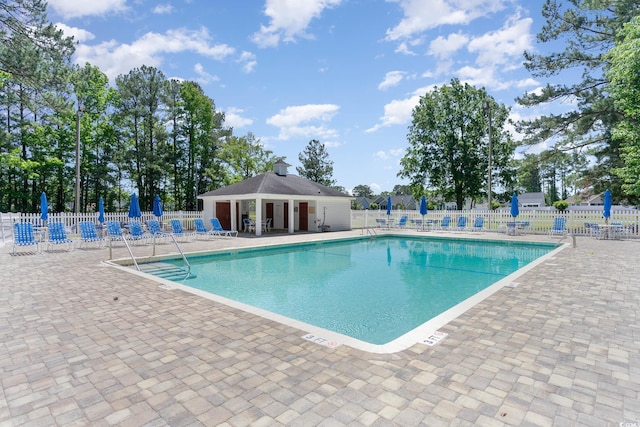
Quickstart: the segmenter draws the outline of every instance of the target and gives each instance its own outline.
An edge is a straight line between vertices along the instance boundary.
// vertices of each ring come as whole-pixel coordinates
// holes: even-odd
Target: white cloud
[[[242,69],[244,73],[248,74],[253,72],[257,64],[256,55],[250,52],[243,51],[240,56],[239,60],[237,61],[243,64]]]
[[[252,35],[252,41],[261,47],[273,47],[278,45],[280,41],[289,42],[295,41],[298,38],[307,38],[312,37],[305,32],[312,19],[320,17],[324,9],[331,8],[339,5],[343,0],[308,0],[295,2],[288,0],[266,0],[264,14],[270,18],[270,22],[268,26],[261,25],[260,30]]]
[[[433,85],[428,87],[418,89],[414,91],[413,95],[407,98],[398,100],[394,100],[384,106],[384,114],[380,119],[380,123],[364,131],[368,133],[372,133],[384,127],[395,125],[403,125],[409,123],[412,115],[413,109],[419,102],[420,97],[433,88]]]
[[[325,126],[325,122],[329,122],[338,111],[340,107],[333,104],[307,104],[309,105],[293,106],[287,107],[265,121],[268,124],[280,128],[278,139],[283,140],[299,137],[312,137],[321,141],[329,139],[337,139],[337,132]],[[310,122],[321,122],[320,126],[311,125]]]
[[[469,52],[477,53],[476,62],[479,66],[513,64],[512,67],[521,67],[523,51],[532,49],[532,36],[530,32],[532,21],[530,18],[520,19],[516,16],[510,18],[505,25],[500,30],[489,32],[479,37],[475,38],[469,42]]]
[[[126,11],[128,8],[126,5],[127,0],[103,0],[95,1],[61,0],[48,0],[47,5],[51,8],[58,14],[62,16],[66,19],[88,16],[98,15],[99,16]]]
[[[207,30],[203,28],[197,31],[183,29],[169,30],[163,34],[149,32],[130,44],[121,44],[114,40],[104,42],[93,46],[81,44],[76,47],[75,62],[81,64],[89,62],[99,67],[110,79],[114,79],[117,75],[128,72],[132,69],[143,65],[159,67],[162,63],[165,54],[189,51],[216,60],[223,60],[236,52],[233,48],[225,44],[210,44],[210,37]]]
[[[196,63],[194,66],[194,70],[198,76],[197,82],[204,84],[207,84],[213,81],[219,81],[219,77],[218,77],[207,72],[204,68],[200,63]]]
[[[444,25],[467,24],[477,18],[491,14],[504,8],[504,0],[433,0],[429,1],[419,0],[386,0],[390,2],[399,3],[404,13],[404,17],[396,27],[387,30],[386,40],[394,41],[411,38],[415,35],[436,27]]]
[[[445,38],[439,36],[434,40],[430,44],[428,53],[435,56],[440,59],[448,58],[462,47],[467,44],[469,40],[469,36],[459,33],[454,33]]]
[[[234,107],[230,107],[224,111],[225,117],[225,125],[233,128],[234,129],[239,129],[243,127],[248,126],[253,124],[253,120],[248,118],[242,117],[244,110]]]
[[[387,88],[395,86],[401,82],[405,74],[404,72],[400,71],[392,71],[386,73],[385,78],[378,86],[378,89],[383,90],[387,89]]]
[[[83,29],[75,27],[71,27],[65,24],[61,23],[56,23],[55,27],[63,31],[66,36],[72,36],[74,39],[74,41],[81,43],[95,38],[95,35],[92,33]]]
[[[376,151],[378,152],[374,153],[374,157],[382,160],[386,160],[390,157],[389,156],[386,152],[381,150],[382,151]]]
[[[159,4],[154,7],[153,12],[155,14],[170,14],[174,11],[174,7],[170,4]]]

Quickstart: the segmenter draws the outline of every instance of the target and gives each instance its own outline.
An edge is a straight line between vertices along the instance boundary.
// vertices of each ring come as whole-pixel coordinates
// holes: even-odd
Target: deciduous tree
[[[409,179],[412,187],[418,188],[435,189],[446,201],[455,200],[458,209],[462,209],[466,198],[474,200],[482,198],[487,187],[489,156],[488,124],[486,106],[490,107],[492,118],[492,170],[495,185],[510,186],[514,173],[509,167],[509,161],[515,148],[507,131],[503,130],[509,113],[505,105],[499,105],[482,89],[478,89],[454,79],[451,84],[435,88],[421,97],[419,103],[414,109],[408,135],[409,146],[405,155],[401,160],[401,169],[397,176]]]

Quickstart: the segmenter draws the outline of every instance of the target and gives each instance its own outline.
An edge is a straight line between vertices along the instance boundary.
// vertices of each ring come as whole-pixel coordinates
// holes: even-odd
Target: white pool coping
[[[133,270],[130,266],[125,266],[118,264],[118,260],[106,263],[114,267],[146,278],[160,283],[159,288],[164,291],[169,291],[177,289],[274,321],[303,331],[299,337],[303,340],[306,335],[311,334],[316,337],[319,344],[329,342],[339,345],[344,345],[367,352],[379,354],[388,354],[402,351],[416,344],[421,343],[439,329],[489,297],[505,287],[513,287],[519,285],[516,280],[535,267],[555,257],[558,252],[570,246],[570,243],[564,243],[548,253],[534,260],[525,266],[475,294],[403,335],[383,345],[373,344],[269,311],[191,287],[180,283],[168,280],[140,271]],[[158,260],[176,257],[174,255],[161,257]],[[540,242],[521,242],[535,244]],[[251,249],[252,247],[239,249]]]

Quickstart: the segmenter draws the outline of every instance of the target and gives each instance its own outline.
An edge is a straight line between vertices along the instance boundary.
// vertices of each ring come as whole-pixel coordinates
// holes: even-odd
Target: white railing
[[[586,235],[590,232],[584,223],[604,223],[602,207],[588,210],[582,209],[561,211],[546,209],[533,209],[521,208],[517,220],[528,224],[524,232],[532,234],[545,234],[552,228],[555,217],[561,216],[567,218],[566,227],[569,233],[579,235]],[[476,217],[480,216],[484,217],[484,230],[492,232],[503,232],[506,223],[514,220],[507,208],[494,211],[480,210],[430,210],[424,219],[440,220],[445,216],[451,216],[451,223],[454,227],[459,216],[467,216],[467,227],[471,227]],[[39,213],[0,213],[0,242],[12,241],[13,237],[13,223],[21,221],[26,221],[38,225],[43,224]],[[639,238],[640,210],[614,207],[609,221],[621,223],[626,228],[628,237]],[[367,227],[376,227],[376,218],[387,219],[386,210],[351,210],[351,229],[361,229]],[[97,223],[98,213],[85,213],[77,214],[66,212],[64,213],[49,213],[49,221],[61,221],[71,233],[77,233],[77,225],[81,221],[92,221]],[[181,219],[185,229],[193,229],[193,218],[202,218],[203,211],[165,211],[162,217],[163,222],[167,223],[172,219]],[[412,227],[412,221],[423,219],[417,210],[392,210],[390,217],[397,221],[404,215],[408,216],[407,227]],[[109,212],[105,214],[105,221],[114,221],[129,222],[128,212],[113,213]],[[142,221],[156,218],[152,212],[142,212]]]
[[[553,227],[554,217],[566,217],[566,228],[569,233],[577,235],[588,235],[590,230],[584,225],[590,223],[604,223],[602,206],[598,209],[588,210],[568,210],[562,211],[543,209],[531,209],[521,208],[517,218],[518,222],[527,223],[524,233],[535,234],[546,234]],[[439,221],[446,216],[451,216],[451,227],[455,227],[458,217],[467,216],[467,228],[471,228],[476,217],[480,216],[484,218],[484,231],[503,232],[507,223],[515,220],[505,208],[496,211],[480,210],[430,210],[424,218]],[[609,219],[610,223],[621,223],[627,231],[627,237],[639,237],[638,224],[640,224],[640,210],[614,208]],[[377,227],[376,219],[389,219],[385,210],[352,210],[352,228]],[[396,222],[404,215],[408,216],[407,227],[411,227],[413,221],[423,219],[417,210],[392,210],[390,217]]]
[[[36,226],[45,225],[40,213],[0,213],[0,234],[1,242],[13,240],[13,224],[16,222],[30,222]],[[69,212],[61,213],[48,213],[48,222],[63,222],[67,231],[74,234],[78,234],[78,224],[82,221],[89,221],[98,223],[98,213],[81,213],[77,214]],[[180,219],[185,229],[189,230],[193,229],[193,218],[202,218],[202,211],[165,211],[161,218],[163,223],[167,223],[172,219]],[[112,221],[129,222],[128,212],[105,212],[105,221]],[[142,212],[141,220],[145,222],[150,219],[157,219],[152,212]]]

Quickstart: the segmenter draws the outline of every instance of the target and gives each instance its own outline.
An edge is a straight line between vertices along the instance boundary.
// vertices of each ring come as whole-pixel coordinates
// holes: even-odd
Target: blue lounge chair
[[[213,229],[211,230],[207,230],[203,219],[199,218],[195,218],[197,219],[194,219],[195,235],[197,236],[210,237],[214,237],[218,234],[216,233],[215,233]]]
[[[407,222],[408,216],[405,215],[401,217],[397,225],[398,228],[406,228],[406,224]]]
[[[50,250],[52,249],[53,245],[68,245],[67,250],[72,250],[73,240],[67,238],[65,227],[62,222],[48,222],[48,228],[47,249]]]
[[[554,219],[554,223],[552,229],[548,232],[549,236],[564,236],[568,233],[565,227],[566,222],[566,218],[564,217],[555,217]]]
[[[96,242],[97,246],[101,246],[105,240],[103,237],[98,236],[97,230],[93,222],[86,221],[82,221],[79,225],[80,229],[80,236],[81,240],[80,245],[81,247],[89,243]]]
[[[40,241],[34,237],[33,224],[26,222],[18,222],[14,224],[14,236],[13,255],[17,254],[16,253],[17,246],[36,246],[36,252],[40,254]]]
[[[451,217],[449,216],[444,216],[441,221],[439,227],[440,230],[448,230],[450,225],[451,219]]]
[[[474,231],[483,231],[484,221],[484,217],[476,217],[474,221],[474,223],[471,230]]]
[[[123,242],[126,238],[119,221],[107,221],[107,235],[110,242],[119,241]]]
[[[141,222],[136,220],[129,221],[129,231],[130,235],[129,236],[130,240],[137,242],[142,242],[146,239],[150,237],[150,234],[147,234],[144,230]]]
[[[376,222],[379,228],[383,228],[387,227],[387,220],[382,218],[376,218]]]
[[[154,219],[155,220],[148,220],[147,223],[148,229],[150,234],[152,238],[159,239],[165,239],[169,235],[163,231],[159,221]]]
[[[466,228],[467,221],[467,217],[463,216],[461,216],[457,218],[456,230],[460,231],[464,231]]]
[[[218,235],[224,235],[230,237],[232,236],[237,237],[239,231],[235,230],[225,230],[222,226],[218,219],[214,217],[210,219],[213,231]]]
[[[189,232],[189,233],[184,231],[181,221],[178,219],[173,219],[169,221],[172,229],[172,233],[171,234],[178,240],[187,241],[190,239],[189,238],[194,234]]]

